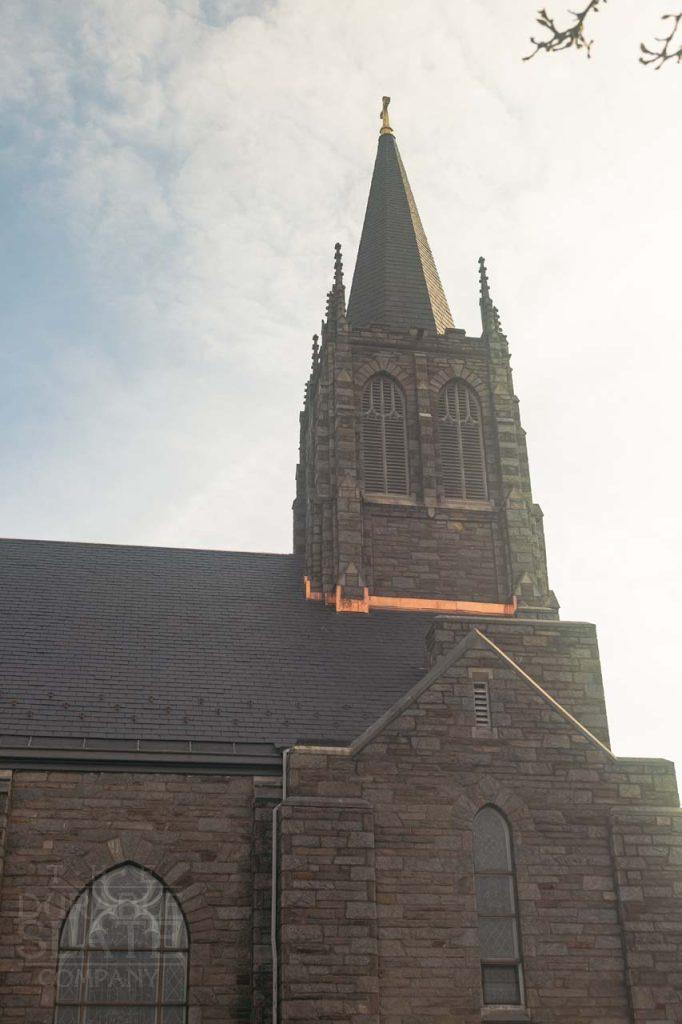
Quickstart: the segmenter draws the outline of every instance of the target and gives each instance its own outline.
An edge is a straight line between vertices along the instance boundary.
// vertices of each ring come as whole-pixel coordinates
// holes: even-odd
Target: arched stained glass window
[[[185,1024],[187,1014],[188,933],[181,909],[173,894],[153,875],[132,863],[126,863],[100,876],[83,891],[72,906],[62,928],[60,939],[54,1024]]]
[[[494,807],[486,806],[475,816],[473,829],[475,885],[482,972],[483,1000],[485,1004],[502,1005],[520,1005],[523,1001],[523,984],[512,845],[510,829],[504,816]]]
[[[475,392],[462,380],[453,379],[442,388],[438,400],[438,418],[442,490],[446,498],[484,500],[488,497],[485,465],[481,408]]]
[[[408,494],[408,463],[404,396],[398,384],[386,374],[379,374],[370,379],[363,392],[362,409],[362,458],[365,491],[387,494]]]

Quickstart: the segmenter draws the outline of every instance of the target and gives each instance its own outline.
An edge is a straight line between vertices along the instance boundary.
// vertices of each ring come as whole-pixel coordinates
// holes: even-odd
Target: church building
[[[682,822],[673,764],[663,759],[617,757],[611,751],[595,626],[563,619],[548,580],[541,508],[535,503],[507,341],[483,259],[479,260],[481,333],[471,336],[455,325],[396,142],[385,97],[377,154],[348,302],[338,243],[321,335],[315,335],[300,430],[291,555],[14,540],[0,541],[0,1024],[653,1024],[682,1021]]]

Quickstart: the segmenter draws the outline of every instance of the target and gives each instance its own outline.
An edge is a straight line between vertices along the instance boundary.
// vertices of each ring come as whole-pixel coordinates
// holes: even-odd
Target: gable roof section
[[[296,556],[15,540],[0,541],[0,745],[17,745],[12,738],[33,736],[36,748],[44,737],[64,738],[64,746],[89,748],[92,738],[267,743],[285,746],[308,738],[348,744],[423,676],[426,664],[425,636],[432,617],[424,613],[374,612],[370,615],[342,615],[304,598],[302,566]]]
[[[511,669],[547,703],[589,741],[596,746],[612,760],[616,759],[612,751],[572,715],[510,657],[481,631],[475,626],[449,653],[440,658],[421,680],[406,693],[374,723],[354,740],[349,749],[352,755],[359,753],[373,740],[382,733],[387,726],[402,714],[452,666],[458,662],[467,652],[475,648],[488,649]]]

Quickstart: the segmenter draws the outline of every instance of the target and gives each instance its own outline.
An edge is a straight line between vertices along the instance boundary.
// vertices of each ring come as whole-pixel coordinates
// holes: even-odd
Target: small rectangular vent
[[[477,681],[473,683],[475,724],[479,726],[491,728],[491,720],[490,705],[488,685],[487,681]]]

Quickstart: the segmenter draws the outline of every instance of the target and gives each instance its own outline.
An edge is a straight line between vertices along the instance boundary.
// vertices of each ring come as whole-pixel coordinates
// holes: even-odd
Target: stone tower
[[[482,333],[472,337],[454,323],[388,118],[387,100],[349,300],[346,308],[341,247],[336,243],[333,280],[320,338],[314,337],[312,367],[300,420],[300,457],[294,513],[294,549],[304,559],[306,594],[344,611],[368,611],[372,608],[406,608],[475,615],[557,618],[558,603],[548,584],[541,510],[532,497],[525,438],[513,385],[508,343],[491,297],[484,260],[479,260]]]

